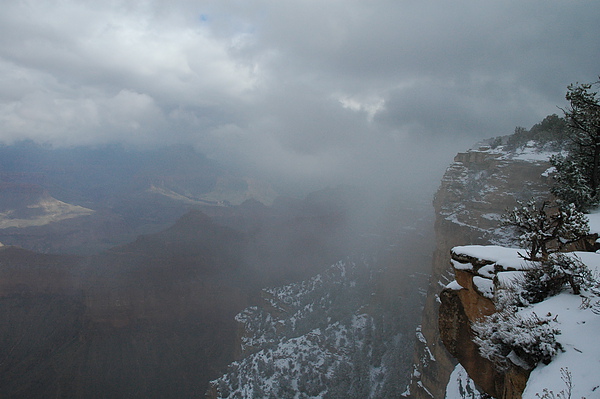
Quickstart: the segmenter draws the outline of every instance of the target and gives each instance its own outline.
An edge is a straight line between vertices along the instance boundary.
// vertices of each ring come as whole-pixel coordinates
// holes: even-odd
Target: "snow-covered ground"
[[[489,245],[471,245],[467,246],[460,246],[453,248],[452,253],[463,255],[473,258],[489,261],[490,265],[494,265],[503,270],[525,270],[530,268],[530,262],[525,261],[519,254],[524,252],[524,249],[506,248],[501,246]],[[454,267],[458,269],[465,268],[469,268],[473,267],[470,263],[462,264],[453,260],[452,262]],[[480,274],[482,269],[479,269]]]
[[[563,399],[600,398],[600,296],[584,290],[581,295],[574,295],[568,287],[563,292],[541,302],[519,310],[523,316],[534,313],[541,318],[552,315],[560,332],[556,337],[562,348],[548,365],[540,363],[533,370],[522,398]],[[480,205],[490,192],[495,205],[499,199],[490,187],[495,186],[491,180],[495,175],[479,176],[481,169],[473,171],[460,162],[455,162],[446,174],[448,190],[453,190],[461,201],[454,201],[442,208],[441,213],[449,221],[462,225],[474,224],[473,230],[482,231],[482,242],[496,243],[501,246],[466,246],[453,248],[453,252],[463,256],[451,262],[456,269],[473,272],[475,286],[482,295],[493,297],[498,287],[510,285],[525,271],[534,265],[517,254],[525,250],[505,247],[516,245],[516,241],[510,232],[499,228],[495,230],[492,221],[499,219],[499,214],[484,208],[484,213],[478,214],[471,210],[480,208],[465,206],[465,198]],[[495,159],[498,173],[502,173],[510,161],[528,162],[542,166],[554,152],[540,150],[533,141],[508,152],[504,146],[492,148],[486,143],[476,145],[471,151],[488,154]],[[479,393],[473,390],[474,385],[460,363],[454,371],[447,386],[446,399],[472,398],[480,399]],[[578,252],[573,254],[591,269],[597,281],[600,281],[600,255],[592,252]],[[600,208],[588,214],[590,232],[600,234]],[[457,290],[462,288],[455,280],[446,285],[447,289]],[[487,262],[471,264],[469,258],[483,260]],[[541,175],[547,178],[552,169],[548,169]],[[519,192],[509,193],[517,199]],[[507,161],[506,165],[500,161]]]
[[[505,159],[518,160],[531,162],[546,161],[553,155],[557,155],[562,152],[550,151],[540,148],[539,144],[535,141],[530,141],[519,147],[509,151],[507,151],[505,146],[499,146],[495,148],[492,148],[484,144],[480,143],[470,150],[475,150],[481,152],[488,152],[491,154],[497,154],[500,158]]]
[[[564,398],[600,398],[600,315],[592,308],[585,306],[585,302],[582,297],[565,292],[525,309],[523,313],[535,313],[539,315],[546,315],[550,313],[556,317],[561,334],[557,336],[557,341],[561,343],[563,350],[547,365],[540,363],[532,372],[523,395],[523,399],[538,398],[537,394],[543,395],[545,389],[557,393],[568,390],[566,378],[570,378],[572,389],[570,395],[565,395]],[[598,301],[597,296],[591,301]]]
[[[542,317],[549,316],[554,317],[560,333],[556,338],[563,348],[548,365],[538,364],[532,372],[523,395],[524,399],[542,398],[546,399],[565,398],[600,398],[600,297],[589,291],[582,291],[581,295],[575,295],[566,287],[564,292],[518,311],[525,317],[535,314]],[[485,268],[522,270],[528,268],[524,260],[517,255],[519,250],[494,246],[465,246],[454,248],[452,252],[490,263],[478,270],[478,274],[486,274]],[[465,398],[479,398],[474,394],[466,392],[471,383],[461,368],[457,368],[447,388],[446,399]],[[591,252],[573,252],[572,256],[579,258],[590,270],[597,280],[600,280],[600,254]],[[600,211],[590,216],[591,231],[600,231]],[[452,261],[456,268],[468,269],[470,264]],[[451,282],[447,288],[458,289],[456,282]],[[520,273],[513,271],[498,273],[498,277],[505,273]]]
[[[245,333],[242,337],[243,358],[230,365],[226,373],[211,383],[219,399],[246,398],[280,398],[315,399],[357,397],[377,399],[390,398],[399,395],[402,378],[408,374],[408,361],[412,340],[400,327],[402,320],[397,317],[398,307],[391,307],[388,314],[374,302],[377,270],[373,269],[369,261],[339,261],[311,279],[279,287],[264,289],[261,304],[247,308],[236,316],[236,320],[244,326]]]

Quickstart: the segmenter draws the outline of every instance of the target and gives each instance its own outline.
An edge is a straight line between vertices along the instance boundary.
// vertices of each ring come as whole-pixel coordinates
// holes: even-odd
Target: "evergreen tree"
[[[567,128],[567,123],[564,118],[562,118],[555,114],[553,114],[548,116],[538,123],[531,127],[529,131],[530,139],[536,141],[540,147],[545,147],[550,150],[558,150],[563,148],[566,143],[565,132]]]
[[[480,354],[485,358],[493,362],[498,370],[506,370],[511,362],[517,364],[526,369],[533,369],[540,361],[547,365],[560,350],[562,346],[556,341],[556,337],[560,332],[556,325],[556,321],[550,316],[539,316],[534,313],[524,317],[514,309],[507,308],[484,318],[472,324],[472,328],[475,334],[474,342],[478,345]]]
[[[595,284],[595,280],[591,272],[588,268],[580,259],[573,255],[557,253],[545,260],[526,272],[523,277],[521,297],[523,303],[537,303],[542,301],[548,297],[560,293],[567,284],[571,287],[573,294],[579,295],[582,289],[592,288]]]
[[[547,259],[549,253],[559,251],[566,245],[575,241],[588,234],[589,230],[587,219],[582,213],[577,210],[574,204],[552,204],[546,200],[539,204],[532,199],[525,204],[518,202],[519,206],[503,215],[503,225],[515,227],[518,232],[520,241],[527,250],[527,256],[522,257],[528,260],[534,260]]]
[[[553,113],[542,120],[542,121],[532,126],[530,130],[517,126],[513,134],[508,137],[505,148],[511,152],[530,143],[530,142],[539,150],[544,150],[557,151],[563,149],[568,143],[568,138],[565,133],[568,127],[566,120]],[[493,148],[502,144],[502,138],[496,138],[489,144]]]
[[[554,184],[551,191],[555,196],[565,202],[574,204],[579,211],[586,211],[597,202],[587,176],[586,166],[581,162],[582,160],[573,155],[564,156],[554,155],[550,158],[550,162],[557,171],[553,176],[554,180]]]
[[[555,157],[552,162],[556,170],[555,178],[556,184],[552,191],[558,197],[566,201],[575,203],[579,210],[585,211],[599,203],[600,197],[600,99],[597,92],[592,91],[593,86],[600,85],[600,81],[593,84],[577,84],[569,86],[566,97],[570,105],[564,111],[568,126],[568,136],[571,142],[571,148],[567,157]],[[582,191],[581,195],[577,195],[577,191]]]

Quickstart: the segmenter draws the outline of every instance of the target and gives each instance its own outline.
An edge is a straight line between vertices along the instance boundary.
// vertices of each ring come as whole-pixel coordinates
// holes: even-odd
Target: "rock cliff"
[[[442,289],[455,277],[450,261],[450,252],[453,247],[468,244],[490,244],[513,245],[511,232],[500,228],[499,221],[506,209],[515,205],[517,200],[527,200],[531,198],[548,195],[547,179],[544,172],[550,167],[547,161],[549,154],[538,152],[535,148],[527,146],[511,151],[503,151],[501,147],[493,149],[488,146],[481,146],[463,153],[459,153],[446,171],[434,200],[436,215],[435,229],[436,237],[436,246],[433,257],[433,268],[421,325],[417,332],[417,339],[412,377],[406,395],[412,398],[444,398],[447,384],[456,365],[456,360],[442,344],[438,327],[440,296]],[[493,310],[493,304],[469,290],[464,290],[460,297],[447,298],[448,312],[455,312],[455,317],[445,319],[444,330],[448,335],[457,334],[464,325],[460,320],[479,314],[483,315]],[[457,347],[452,352],[462,352],[467,357],[475,353],[471,347]],[[455,340],[456,345],[469,345],[464,342]],[[468,281],[469,276],[455,276]],[[466,287],[472,282],[463,280]],[[493,375],[489,383],[493,385]]]
[[[440,338],[445,347],[467,372],[470,378],[486,393],[496,398],[520,398],[529,376],[529,370],[509,364],[507,370],[499,372],[493,363],[479,355],[479,349],[473,341],[474,335],[471,328],[472,323],[480,320],[484,317],[492,314],[496,311],[493,300],[495,290],[503,274],[509,275],[517,269],[511,264],[522,264],[523,260],[517,255],[517,251],[507,248],[490,246],[481,248],[490,253],[501,250],[510,254],[501,260],[489,258],[483,259],[467,255],[457,247],[452,250],[451,257],[456,280],[448,285],[440,294],[439,321]],[[511,261],[507,263],[502,262],[506,259]]]

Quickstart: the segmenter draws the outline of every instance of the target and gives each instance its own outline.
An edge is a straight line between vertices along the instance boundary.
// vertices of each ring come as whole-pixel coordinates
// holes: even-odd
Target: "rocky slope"
[[[266,397],[289,398],[400,398],[408,381],[414,337],[413,332],[419,318],[427,275],[423,272],[431,260],[429,256],[431,217],[422,217],[429,213],[418,207],[404,208],[408,205],[399,203],[383,214],[384,225],[374,231],[357,230],[362,232],[342,261],[338,261],[306,279],[297,279],[292,283],[263,289],[258,300],[235,317],[240,327],[239,357],[220,378],[214,380],[208,394],[208,398]],[[311,208],[328,209],[325,193],[316,193],[310,196]]]
[[[438,323],[439,293],[454,278],[450,260],[450,252],[453,247],[468,244],[494,244],[513,245],[512,233],[499,227],[500,216],[506,209],[515,205],[517,200],[527,200],[535,196],[548,196],[548,191],[546,172],[550,166],[547,161],[549,154],[537,151],[531,143],[512,151],[503,151],[502,147],[493,149],[486,145],[458,154],[447,170],[434,200],[436,215],[435,229],[436,247],[433,258],[433,269],[421,325],[417,332],[418,337],[411,380],[406,395],[413,398],[444,398],[449,379],[455,369],[456,361],[445,348],[440,339]],[[464,379],[464,388],[471,383]]]
[[[8,245],[0,247],[0,317],[8,322],[0,325],[0,391],[5,398],[96,397],[184,398],[204,396],[210,380],[220,377],[240,354],[239,326],[234,316],[253,305],[258,307],[255,316],[271,314],[272,318],[287,324],[268,348],[245,348],[249,365],[253,355],[262,349],[274,356],[288,356],[291,348],[305,348],[291,360],[330,359],[374,358],[374,368],[356,368],[356,374],[373,382],[373,392],[401,392],[410,362],[410,348],[422,298],[417,290],[426,283],[422,266],[429,263],[427,238],[413,233],[431,225],[431,218],[417,218],[425,209],[395,205],[382,215],[382,227],[373,230],[363,219],[355,220],[352,211],[365,203],[355,191],[347,188],[321,190],[302,200],[279,200],[269,207],[256,201],[248,201],[239,206],[216,206],[188,212],[170,227],[157,233],[141,235],[136,240],[93,255],[44,254]],[[333,374],[346,377],[346,362],[331,362]],[[302,380],[306,389],[318,389],[314,374],[306,373]],[[349,257],[355,260],[349,268],[335,262]],[[267,307],[276,305],[289,313],[278,313]],[[248,338],[258,328],[248,325]],[[292,362],[293,370],[300,370],[301,364]],[[309,290],[302,282],[314,282]],[[287,301],[295,295],[300,302]]]
[[[298,283],[262,290],[263,301],[256,306],[249,307],[235,317],[242,327],[240,360],[230,365],[226,374],[213,382],[207,398],[267,397],[288,398],[392,398],[399,397],[403,380],[408,371],[408,350],[412,344],[410,316],[397,310],[417,306],[415,295],[395,298],[387,303],[376,294],[383,270],[378,269],[373,259],[356,261],[350,260],[338,262],[312,278]],[[405,283],[417,286],[420,278],[414,275],[406,278]]]

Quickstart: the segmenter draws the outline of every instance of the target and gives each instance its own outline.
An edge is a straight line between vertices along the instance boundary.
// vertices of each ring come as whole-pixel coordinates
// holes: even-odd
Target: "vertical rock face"
[[[438,325],[438,313],[441,290],[455,277],[450,262],[450,252],[453,247],[468,244],[491,244],[514,245],[512,235],[500,227],[501,216],[507,209],[516,206],[516,200],[524,201],[534,197],[545,197],[549,195],[547,181],[544,173],[550,166],[547,160],[550,154],[538,153],[533,149],[527,147],[511,152],[483,147],[463,153],[459,153],[446,171],[434,200],[436,215],[435,229],[436,235],[436,248],[434,252],[431,279],[414,356],[413,374],[406,395],[412,398],[444,398],[449,378],[456,365],[456,360],[441,343]],[[447,334],[457,334],[461,317],[468,317],[459,298],[447,298],[452,305],[457,317],[446,320],[445,331],[448,326]],[[471,309],[487,308],[484,300],[473,297],[462,299],[473,302]],[[457,351],[468,350],[464,348],[456,348]],[[455,329],[450,328],[454,323]]]
[[[440,292],[439,323],[439,329],[441,341],[453,357],[459,361],[470,377],[483,391],[494,398],[511,399],[520,399],[529,375],[529,371],[509,363],[506,369],[500,372],[492,362],[479,355],[479,348],[473,341],[474,335],[471,327],[474,322],[480,321],[484,317],[493,314],[496,310],[492,299],[500,280],[500,275],[505,272],[514,273],[514,266],[507,266],[495,260],[474,258],[455,252],[460,248],[455,248],[452,252],[452,258],[456,280]],[[502,247],[488,246],[485,251],[496,251]],[[522,261],[512,250],[508,249],[517,258],[517,262]]]

